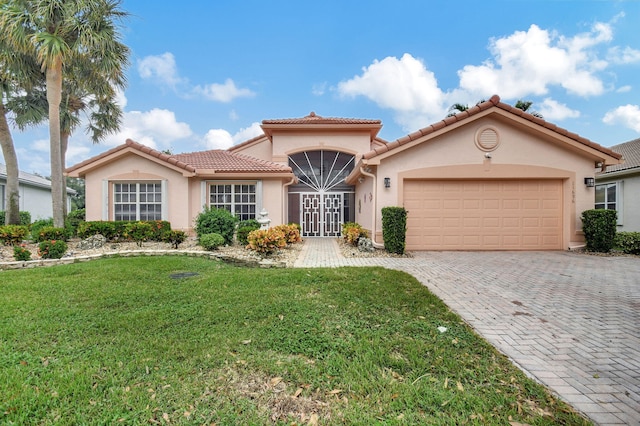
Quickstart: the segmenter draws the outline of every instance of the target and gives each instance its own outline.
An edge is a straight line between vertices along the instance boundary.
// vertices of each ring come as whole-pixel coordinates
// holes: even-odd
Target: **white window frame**
[[[0,211],[2,211],[6,210],[5,203],[5,196],[6,186],[4,183],[0,183]],[[1,223],[0,226],[2,225]]]
[[[210,207],[216,207],[217,203],[211,203],[212,188],[215,186],[220,186],[231,185],[231,199],[229,203],[223,203],[229,206],[231,213],[237,216],[244,213],[236,213],[236,187],[244,185],[254,185],[254,191],[255,201],[252,203],[241,202],[237,204],[243,205],[250,204],[256,205],[253,214],[253,219],[257,219],[262,207],[262,180],[243,180],[223,181],[212,180],[203,182],[203,205]]]
[[[136,185],[136,200],[126,204],[135,204],[135,220],[137,221],[141,220],[140,204],[149,204],[160,205],[160,219],[141,219],[144,220],[168,220],[167,187],[167,180],[123,180],[121,181],[115,181],[105,182],[105,186],[111,190],[111,197],[107,197],[107,211],[111,211],[111,216],[115,222],[116,218],[116,192],[116,185],[121,184],[131,184]],[[160,184],[160,202],[149,202],[141,203],[140,198],[140,184]]]
[[[596,184],[595,188],[597,192],[598,187],[605,187],[605,199],[603,203],[594,203],[594,208],[599,208],[610,209],[609,206],[610,204],[614,204],[614,209],[617,213],[617,225],[623,225],[623,181],[610,181]],[[615,187],[615,202],[608,201],[608,187]],[[599,207],[603,205],[603,207]]]

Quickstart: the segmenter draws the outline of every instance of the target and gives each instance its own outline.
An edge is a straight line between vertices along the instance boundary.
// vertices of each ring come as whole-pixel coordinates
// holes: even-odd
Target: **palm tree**
[[[535,111],[530,109],[533,103],[532,101],[527,101],[519,100],[515,103],[514,107],[517,108],[534,116],[542,119],[544,118],[541,114]]]
[[[469,107],[467,104],[455,103],[449,108],[448,112],[447,117],[450,117],[455,115],[461,112],[463,112],[469,109]]]
[[[20,93],[30,90],[42,76],[37,65],[30,57],[18,54],[8,47],[4,38],[0,38],[0,143],[6,167],[5,208],[5,224],[20,224],[19,207],[19,169],[17,156],[9,125],[8,114],[11,109],[9,105],[13,97]]]
[[[61,137],[62,131],[60,110],[63,90],[63,81],[74,78],[73,74],[65,73],[71,64],[90,64],[103,78],[115,87],[125,87],[124,69],[128,62],[129,49],[119,41],[120,37],[115,23],[128,15],[120,9],[120,0],[78,0],[74,1],[52,0],[3,0],[0,18],[0,29],[10,45],[18,51],[35,57],[45,73],[46,96],[48,104],[52,189],[52,200],[54,227],[64,227],[64,152]]]

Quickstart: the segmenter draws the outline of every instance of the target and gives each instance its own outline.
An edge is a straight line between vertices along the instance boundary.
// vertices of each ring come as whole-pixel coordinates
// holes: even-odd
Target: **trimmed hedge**
[[[217,249],[221,246],[225,244],[225,240],[223,236],[217,233],[211,233],[209,234],[204,234],[199,237],[199,243],[204,249],[208,251],[212,251]]]
[[[226,209],[205,207],[204,210],[197,216],[195,230],[199,238],[200,237],[206,234],[216,233],[221,235],[224,239],[225,244],[229,245],[233,243],[233,238],[235,230],[235,226],[238,220],[235,216]]]
[[[386,250],[391,253],[400,254],[404,254],[406,243],[406,225],[407,211],[401,207],[384,207],[382,210],[382,221],[384,245]]]
[[[622,251],[623,253],[628,254],[640,255],[640,232],[617,232],[615,240],[615,244],[616,248]]]
[[[250,232],[260,229],[260,223],[255,219],[248,220],[242,221],[238,223],[236,234],[236,238],[241,245],[247,245],[248,241],[247,237]]]
[[[606,253],[612,249],[615,243],[616,235],[617,213],[615,210],[595,209],[587,210],[582,213],[583,231],[586,242],[586,249],[590,251]]]
[[[170,222],[166,221],[155,220],[151,221],[98,221],[80,222],[77,227],[77,235],[81,238],[87,238],[98,234],[103,235],[108,241],[116,241],[124,239],[126,236],[127,227],[133,223],[144,223],[149,224],[152,228],[152,234],[149,240],[156,241],[163,241],[164,235],[171,230]]]

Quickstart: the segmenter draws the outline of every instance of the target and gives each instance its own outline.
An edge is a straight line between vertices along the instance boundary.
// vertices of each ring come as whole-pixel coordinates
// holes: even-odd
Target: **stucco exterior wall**
[[[355,221],[371,233],[373,228],[373,224],[374,216],[376,212],[379,214],[379,208],[375,210],[374,205],[375,199],[374,180],[381,180],[377,177],[373,178],[364,175],[363,180],[364,181],[356,186],[355,208]],[[383,185],[379,181],[377,185]]]
[[[113,182],[166,181],[168,198],[163,206],[167,209],[164,215],[174,229],[187,229],[191,227],[191,217],[192,213],[190,209],[188,179],[178,172],[136,155],[128,155],[88,173],[85,178],[86,188],[86,217],[88,221],[105,220],[113,220],[113,206],[111,196]],[[109,182],[109,193],[105,195],[103,182]],[[108,215],[104,217],[105,206],[108,202]]]
[[[563,180],[563,215],[564,229],[563,242],[565,247],[583,242],[580,216],[582,211],[593,207],[594,189],[585,187],[583,177],[593,176],[594,170],[593,160],[577,154],[555,143],[540,139],[539,135],[533,135],[514,126],[506,124],[496,119],[487,118],[450,131],[436,138],[382,159],[378,168],[378,179],[381,183],[385,176],[391,178],[391,187],[386,189],[380,183],[378,190],[378,210],[385,206],[403,206],[403,179],[464,179],[559,178]],[[480,150],[475,143],[476,132],[490,125],[499,134],[499,144],[496,150],[490,152],[491,158],[487,158],[484,151]],[[376,217],[376,229],[381,232],[381,217]]]
[[[620,202],[618,204],[618,226],[617,230],[623,232],[640,232],[640,172],[633,174],[619,174],[615,176],[602,177],[597,180],[597,184],[613,183],[614,182],[618,183]]]
[[[230,150],[234,152],[260,159],[268,161],[272,161],[272,151],[271,142],[265,135],[264,139],[255,142],[239,148],[233,147]]]
[[[288,155],[304,151],[319,150],[323,150],[340,151],[354,155],[361,154],[370,150],[370,132],[364,132],[336,133],[338,132],[320,132],[309,134],[297,132],[278,132],[273,134],[273,150],[272,161],[282,164],[288,165]]]

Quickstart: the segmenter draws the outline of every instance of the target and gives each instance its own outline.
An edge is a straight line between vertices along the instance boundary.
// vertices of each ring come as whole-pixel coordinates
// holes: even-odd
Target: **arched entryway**
[[[341,226],[345,222],[354,220],[354,207],[355,203],[354,187],[346,184],[344,180],[353,169],[355,160],[353,155],[336,151],[318,150],[297,153],[289,156],[289,165],[299,180],[297,184],[290,186],[288,191],[289,217],[290,222],[300,223],[303,236],[339,236],[341,232]]]

